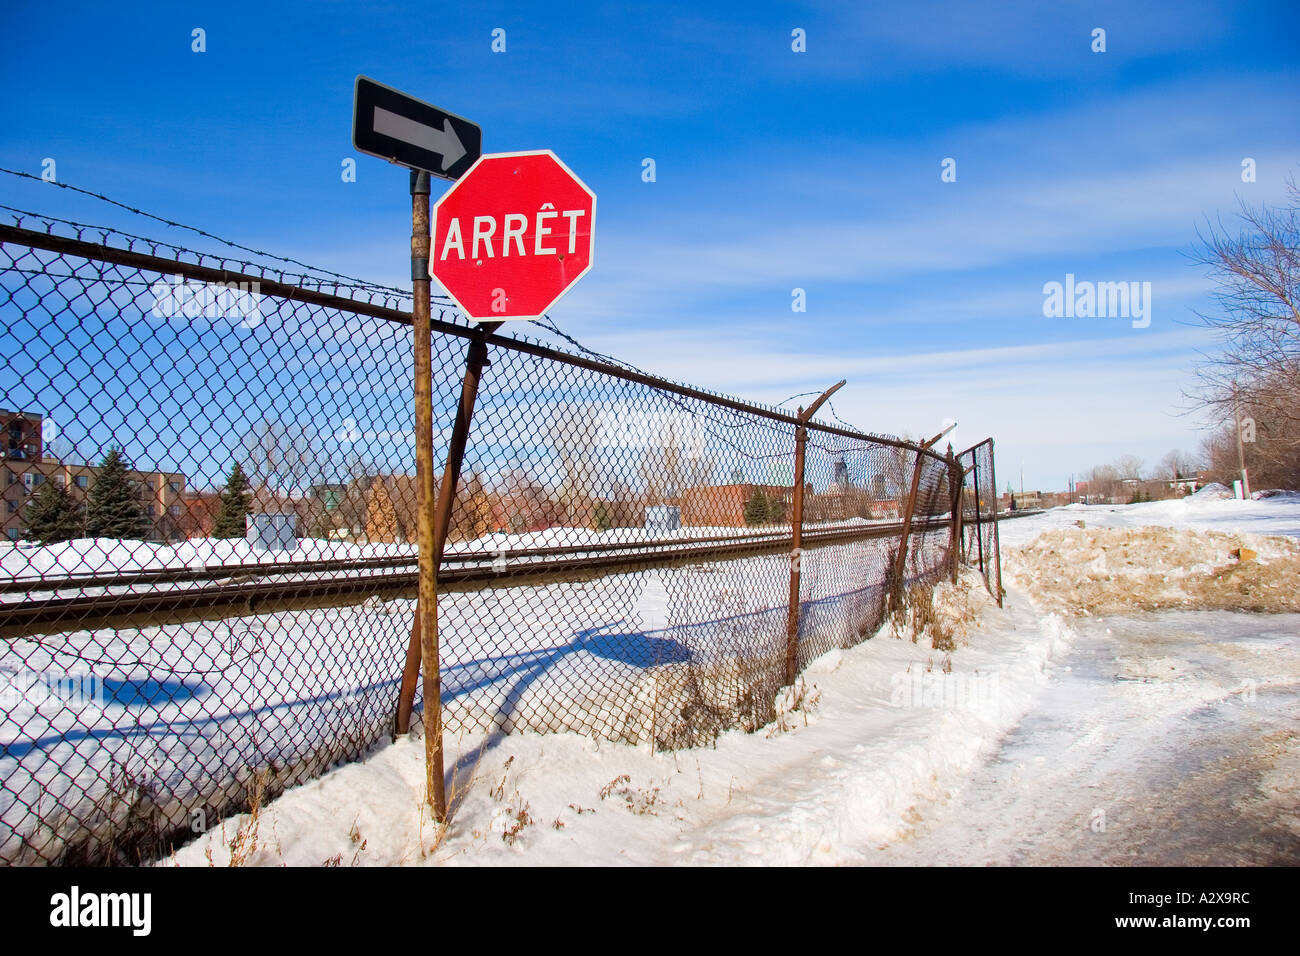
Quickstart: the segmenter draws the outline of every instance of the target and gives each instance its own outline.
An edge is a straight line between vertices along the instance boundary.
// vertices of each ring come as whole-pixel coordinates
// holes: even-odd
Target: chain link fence
[[[392,735],[416,617],[417,563],[410,298],[404,292],[309,268],[297,272],[43,217],[44,230],[0,224],[0,335],[6,367],[0,393],[5,540],[0,541],[0,855],[2,863],[134,863],[155,858],[221,817],[367,753]],[[951,571],[955,540],[995,587],[997,547],[991,441],[951,458],[914,444],[817,421],[807,424],[802,484],[795,477],[796,415],[659,379],[579,347],[558,347],[470,327],[445,303],[435,303],[433,373],[435,461],[445,462],[470,348],[485,347],[486,359],[438,572],[444,726],[450,735],[565,730],[665,749],[707,744],[728,728],[754,730],[771,722],[790,667],[869,638],[882,624],[892,595]],[[801,549],[791,554],[795,507],[802,508]]]
[[[961,559],[977,567],[981,573],[989,592],[1001,607],[1003,595],[998,527],[998,498],[994,460],[994,443],[991,437],[956,455],[965,476],[961,522],[963,529]]]

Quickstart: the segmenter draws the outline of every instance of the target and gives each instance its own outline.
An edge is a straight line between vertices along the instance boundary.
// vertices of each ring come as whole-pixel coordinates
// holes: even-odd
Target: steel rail
[[[0,638],[26,637],[38,634],[109,627],[139,627],[267,613],[277,610],[307,610],[359,603],[373,596],[414,596],[419,573],[413,564],[393,574],[292,577],[219,582],[210,586],[34,598],[0,605]],[[792,538],[785,536],[684,548],[635,549],[588,558],[538,556],[500,571],[488,555],[477,564],[441,569],[438,576],[439,589],[457,591],[586,580],[629,569],[677,566],[789,552]],[[893,524],[846,529],[804,536],[805,549],[896,536],[900,528]],[[948,519],[930,519],[921,530],[946,529]]]

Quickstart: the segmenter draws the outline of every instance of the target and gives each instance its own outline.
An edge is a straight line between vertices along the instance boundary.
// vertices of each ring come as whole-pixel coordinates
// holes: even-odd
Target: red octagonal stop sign
[[[546,312],[592,266],[596,196],[549,150],[484,155],[435,204],[430,272],[467,316],[483,321],[538,317]]]

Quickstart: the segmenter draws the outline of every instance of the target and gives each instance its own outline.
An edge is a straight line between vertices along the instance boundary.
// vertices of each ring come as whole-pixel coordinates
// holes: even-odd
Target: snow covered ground
[[[232,620],[91,631],[12,639],[0,647],[0,859],[20,861],[47,856],[69,832],[92,836],[77,824],[90,819],[96,833],[146,818],[176,826],[197,809],[214,816],[248,790],[252,766],[274,765],[290,784],[361,753],[388,731],[414,602],[373,600],[363,605],[270,613]],[[633,742],[709,733],[691,723],[685,704],[702,697],[716,713],[731,710],[732,726],[753,722],[742,701],[756,664],[781,665],[774,648],[784,648],[789,559],[778,554],[713,564],[603,576],[592,581],[447,594],[439,606],[446,727],[490,733],[524,730],[560,731]],[[823,633],[849,644],[858,639],[851,626],[879,596],[859,584],[883,579],[889,540],[873,539],[809,551],[804,561],[804,596]],[[23,678],[54,674],[85,674],[92,670],[101,683],[98,699],[69,698]],[[932,559],[944,533],[924,535]]]
[[[1167,611],[1075,620],[1076,639],[1052,665],[1052,678],[1030,712],[951,795],[925,809],[905,838],[880,845],[865,857],[873,863],[986,865],[1294,865],[1300,861],[1300,650],[1300,614],[1257,615],[1219,611]]]
[[[353,562],[399,559],[417,560],[418,548],[414,543],[354,543],[302,537],[292,550],[267,550],[254,547],[244,539],[191,539],[169,544],[101,538],[85,538],[49,545],[0,542],[0,579],[18,582],[88,578],[170,570],[219,571],[326,561]],[[494,533],[472,540],[447,542],[446,555],[475,555],[511,561],[514,552],[575,546],[649,546],[699,538],[737,538],[790,535],[789,524],[759,527],[685,526],[673,531],[650,531],[640,528],[616,528],[598,531],[583,527],[557,527],[518,534]],[[804,525],[808,533],[896,523],[894,519],[853,519]]]
[[[712,747],[661,753],[575,734],[475,733],[447,738],[454,817],[443,833],[422,812],[423,742],[406,739],[282,795],[255,815],[232,818],[180,849],[169,862],[185,865],[262,864],[732,864],[1125,860],[1137,832],[1146,832],[1147,859],[1192,860],[1210,842],[1257,847],[1220,862],[1288,859],[1300,769],[1295,734],[1287,730],[1300,677],[1298,616],[1187,609],[1098,619],[1073,609],[1044,610],[1032,574],[1014,573],[1004,611],[991,606],[973,575],[937,591],[936,604],[958,627],[957,649],[949,655],[886,631],[852,649],[832,651],[808,667],[798,693],[785,694],[777,721],[756,733],[728,732]],[[1104,548],[1089,530],[1158,527],[1220,533],[1257,552],[1260,565],[1287,558],[1290,544],[1247,535],[1300,535],[1300,502],[1284,498],[1247,502],[1194,500],[1125,506],[1075,506],[1007,522],[1002,527],[1004,550],[1023,548],[1045,531],[1076,535],[1079,548]],[[1187,542],[1174,533],[1142,570],[1177,580]],[[1237,816],[1216,835],[1204,812],[1180,839],[1167,837],[1179,824],[1178,809],[1196,805]],[[1078,829],[1114,834],[1109,851],[1084,852]],[[1196,779],[1162,808],[1156,805],[1182,773]],[[1217,551],[1200,576],[1244,562]],[[1094,800],[1089,785],[1116,779],[1113,790]],[[1215,743],[1204,752],[1195,749],[1210,731]],[[1231,711],[1244,701],[1256,710]]]

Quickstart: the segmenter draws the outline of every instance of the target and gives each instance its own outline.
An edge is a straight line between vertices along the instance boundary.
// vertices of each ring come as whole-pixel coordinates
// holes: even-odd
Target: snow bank
[[[799,690],[784,697],[775,720],[758,733],[726,732],[713,747],[663,753],[575,734],[474,734],[447,740],[454,819],[448,831],[439,833],[422,809],[423,745],[417,738],[404,739],[372,756],[286,793],[258,813],[227,820],[182,849],[164,864],[226,865],[257,826],[260,848],[243,859],[248,864],[333,865],[507,865],[826,864],[862,862],[877,843],[907,838],[921,801],[947,798],[1031,704],[1043,685],[1048,662],[1073,635],[1065,621],[1011,598],[1006,611],[991,610],[978,577],[967,573],[958,589],[938,588],[935,601],[961,619],[972,605],[984,616],[949,658],[922,643],[880,635],[853,648],[832,650],[807,667]]]
[[[1094,614],[1167,609],[1212,609],[1281,612],[1300,612],[1300,542],[1284,537],[1151,527],[1120,529],[1067,529],[1046,531],[1026,547],[1008,549],[1003,562],[1004,576],[1026,590],[1043,606],[1066,613]]]
[[[1004,547],[1018,547],[1030,542],[1045,530],[1076,527],[1097,528],[1135,528],[1152,526],[1285,536],[1300,539],[1300,501],[1284,497],[1259,500],[1219,499],[1200,499],[1190,496],[1180,499],[1125,505],[1073,505],[1022,518],[999,521],[999,534]]]
[[[1163,609],[1218,609],[1280,612],[1300,610],[1300,498],[1285,494],[1254,500],[1192,496],[1168,501],[1116,506],[1071,506],[999,524],[1005,582],[1022,588],[1043,606],[1071,614]],[[1256,555],[1240,561],[1234,554],[1244,548]]]

